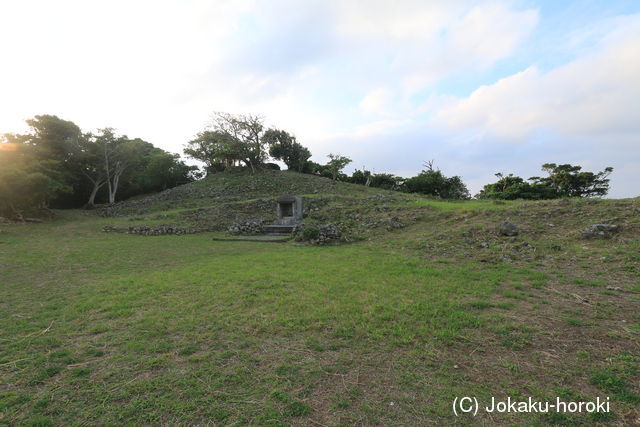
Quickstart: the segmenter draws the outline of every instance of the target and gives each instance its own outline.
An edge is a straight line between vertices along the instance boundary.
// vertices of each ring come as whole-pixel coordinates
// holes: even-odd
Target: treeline
[[[542,170],[549,175],[545,177],[532,177],[527,180],[512,174],[506,175],[500,173],[496,174],[498,181],[484,186],[480,192],[473,197],[478,199],[523,200],[538,200],[577,197],[601,197],[607,195],[609,188],[609,176],[614,168],[608,167],[603,171],[597,173],[582,171],[582,167],[569,164],[560,164],[549,163],[542,165]],[[434,168],[432,161],[425,164],[425,169],[416,176],[409,178],[404,178],[388,174],[373,174],[368,171],[357,170],[350,176],[342,175],[341,179],[348,182],[413,193],[419,193],[445,199],[471,199],[468,189],[459,176],[447,177],[440,171]]]
[[[372,187],[427,195],[439,198],[459,200],[472,198],[460,176],[447,177],[429,161],[416,176],[405,178],[386,173],[374,173],[364,168],[355,170],[350,176],[342,171],[353,160],[338,154],[329,154],[325,165],[311,161],[311,152],[285,130],[265,127],[263,119],[259,116],[215,113],[211,125],[185,144],[184,154],[205,164],[203,174],[198,167],[186,165],[177,154],[169,153],[143,140],[120,135],[112,128],[99,129],[96,133],[84,132],[72,122],[50,115],[41,115],[27,121],[31,131],[25,134],[5,134],[0,137],[0,216],[19,217],[36,210],[49,207],[64,208],[90,207],[100,203],[110,203],[137,195],[159,191],[196,180],[204,175],[237,169],[247,169],[253,172],[263,168],[280,169],[271,159],[281,161],[291,170]],[[512,175],[496,174],[498,181],[487,185],[474,197],[482,199],[550,199],[564,197],[600,197],[608,194],[611,167],[596,173],[583,171],[578,165],[547,163],[541,167],[549,176],[525,179]]]
[[[84,132],[75,124],[52,115],[40,115],[26,121],[31,130],[25,134],[5,134],[0,137],[0,216],[18,218],[43,208],[52,207],[58,208],[91,207],[98,203],[112,203],[119,199],[161,190],[189,182],[199,177],[197,167],[185,165],[176,154],[171,154],[141,139],[118,134],[111,128],[100,129],[96,133]]]
[[[398,191],[423,194],[445,199],[468,199],[472,196],[460,176],[447,177],[429,161],[417,176],[405,178],[386,173],[373,173],[367,169],[355,170],[350,177],[341,171],[353,160],[338,154],[329,154],[327,164],[320,164],[310,160],[311,152],[286,131],[272,128],[266,129],[262,117],[250,115],[236,115],[225,113],[215,113],[211,126],[187,143],[184,154],[205,163],[207,173],[214,173],[240,167],[249,168],[254,171],[258,168],[280,168],[275,164],[266,162],[269,157],[283,161],[289,170],[322,176],[341,181]],[[542,170],[548,173],[548,177],[532,177],[527,180],[510,174],[505,176],[501,173],[496,174],[499,181],[485,186],[475,197],[482,199],[530,199],[535,200],[568,197],[599,197],[607,194],[609,187],[609,175],[614,169],[610,167],[599,173],[581,171],[581,167],[568,164],[559,165],[550,163],[542,165]]]

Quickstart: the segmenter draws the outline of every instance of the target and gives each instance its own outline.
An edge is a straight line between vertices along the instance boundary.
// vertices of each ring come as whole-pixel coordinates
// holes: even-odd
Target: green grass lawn
[[[638,414],[638,359],[636,326],[639,319],[628,318],[629,333],[602,324],[617,319],[604,300],[598,312],[606,318],[595,325],[581,321],[585,311],[565,312],[574,297],[544,291],[546,286],[558,286],[555,272],[517,263],[488,263],[453,257],[430,257],[416,247],[422,228],[348,245],[316,247],[291,243],[215,242],[209,234],[151,237],[100,232],[106,221],[87,213],[66,212],[50,223],[3,226],[0,235],[0,424],[63,425],[76,424],[192,424],[319,425],[455,423],[451,407],[454,397],[470,395],[480,398],[533,396],[539,398],[612,396],[615,413],[606,417],[525,415],[495,416],[480,415],[475,422],[549,423],[567,424],[626,419],[624,414]],[[607,346],[596,347],[598,337],[615,332]],[[637,291],[630,300],[637,305]]]

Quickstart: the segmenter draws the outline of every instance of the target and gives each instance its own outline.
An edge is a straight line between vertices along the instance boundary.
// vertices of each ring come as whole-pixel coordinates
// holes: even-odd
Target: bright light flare
[[[17,143],[0,143],[0,152],[3,151],[18,151],[19,147],[19,144]]]

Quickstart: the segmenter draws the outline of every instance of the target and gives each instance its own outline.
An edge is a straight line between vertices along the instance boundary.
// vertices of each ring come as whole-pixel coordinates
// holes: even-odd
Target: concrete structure
[[[268,235],[275,236],[280,236],[291,235],[297,225],[301,223],[303,218],[303,203],[301,198],[291,195],[286,194],[281,196],[276,200],[277,204],[277,218],[274,224],[263,226]]]
[[[303,218],[303,207],[302,198],[286,194],[281,196],[277,200],[277,224],[282,225],[295,225],[301,222]]]

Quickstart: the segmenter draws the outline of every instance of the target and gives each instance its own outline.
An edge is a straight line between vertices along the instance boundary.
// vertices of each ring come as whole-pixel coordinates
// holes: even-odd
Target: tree
[[[3,135],[0,139],[0,215],[18,218],[22,218],[25,213],[42,209],[47,207],[50,200],[54,197],[62,193],[71,191],[71,187],[65,184],[58,161],[46,159],[41,159],[35,146],[17,142],[16,135]]]
[[[614,168],[608,167],[599,173],[581,172],[581,167],[568,164],[558,165],[551,163],[547,163],[542,166],[542,170],[549,172],[549,177],[530,177],[527,183],[523,178],[510,174],[505,176],[501,173],[496,174],[498,181],[494,183],[485,185],[477,196],[479,198],[487,198],[511,200],[518,199],[529,199],[533,200],[550,199],[565,197],[597,197],[606,195],[609,188],[609,181],[608,177]]]
[[[375,174],[363,168],[363,170],[355,170],[349,179],[351,183],[364,185],[369,187],[389,189],[390,190],[398,190],[404,181],[404,178],[396,176],[392,174],[384,173]]]
[[[237,162],[241,162],[250,167],[253,172],[264,163],[267,157],[266,142],[263,138],[263,131],[264,127],[262,117],[253,115],[235,115],[228,113],[216,112],[208,129],[198,134],[196,138],[188,142],[184,152],[188,156],[206,163],[211,171],[217,163],[228,165]]]
[[[462,180],[459,176],[447,177],[439,170],[433,168],[433,161],[430,161],[425,164],[425,169],[416,176],[405,180],[403,184],[403,189],[408,192],[413,193],[418,193],[435,196],[445,199],[466,199],[470,198],[469,192]]]
[[[327,163],[327,167],[331,173],[331,178],[335,181],[338,175],[342,169],[352,162],[352,160],[346,156],[342,156],[338,154],[329,154],[328,157],[331,160]]]
[[[47,173],[50,178],[57,182],[64,183],[66,190],[51,194],[46,203],[56,207],[63,207],[73,199],[74,193],[82,188],[83,178],[79,171],[77,161],[80,154],[80,144],[82,133],[79,127],[74,123],[60,118],[54,115],[37,115],[26,121],[30,128],[28,133],[20,135],[11,135],[12,141],[30,147],[30,156],[46,165]],[[67,191],[70,187],[72,191]]]
[[[103,156],[104,148],[96,141],[96,137],[89,133],[82,138],[81,147],[81,153],[78,158],[79,168],[83,176],[91,182],[91,190],[85,207],[93,207],[95,204],[95,199],[99,190],[107,183],[107,175],[104,166]]]
[[[35,117],[25,121],[31,127],[31,133],[22,136],[24,144],[30,145],[34,147],[37,154],[42,157],[47,157],[61,162],[61,166],[70,165],[69,169],[73,169],[72,160],[79,152],[79,143],[82,137],[82,133],[79,127],[75,123],[61,119],[54,115],[36,115]]]
[[[297,139],[286,131],[274,129],[267,129],[262,137],[263,141],[269,146],[269,153],[274,159],[283,161],[287,166],[289,170],[294,170],[302,173],[308,160],[311,156],[311,152],[295,140]]]
[[[227,147],[230,154],[251,168],[252,172],[264,162],[267,156],[265,148],[266,142],[262,140],[262,135],[264,127],[262,117],[249,114],[241,114],[237,115],[221,112],[216,112],[213,116],[213,120],[211,125],[212,129],[222,135],[227,142]]]
[[[144,193],[163,190],[193,181],[199,177],[197,166],[189,166],[182,162],[177,154],[172,154],[158,148],[154,148],[149,156],[147,156],[144,167],[140,171],[134,179],[138,186],[137,190]]]
[[[363,170],[356,169],[349,178],[348,181],[352,183],[362,185],[369,186],[371,182],[371,177],[372,175],[370,171],[363,168]]]
[[[536,177],[528,178],[535,183],[546,185],[555,190],[560,197],[599,197],[604,196],[608,193],[609,187],[609,181],[608,177],[613,171],[613,167],[607,167],[602,171],[597,173],[581,171],[582,167],[569,164],[556,165],[555,163],[547,163],[542,165],[542,170],[550,175],[544,178]]]
[[[101,166],[103,170],[108,192],[108,203],[112,204],[115,203],[117,193],[123,174],[128,170],[141,163],[146,155],[154,148],[153,145],[138,138],[131,140],[124,135],[118,136],[112,128],[99,129],[99,134],[95,136],[95,143],[99,146]]]
[[[532,200],[549,199],[557,197],[557,192],[550,187],[543,184],[526,182],[523,178],[510,174],[505,176],[501,173],[494,174],[498,179],[497,183],[486,184],[476,197],[482,199],[497,199],[508,200],[523,199]]]
[[[405,180],[404,178],[392,174],[382,173],[377,174],[373,174],[370,179],[370,186],[376,188],[382,188],[390,190],[396,190],[400,188]]]
[[[235,142],[231,136],[219,131],[206,130],[201,132],[193,139],[187,142],[184,152],[187,156],[205,163],[207,170],[212,172],[218,168],[226,169],[234,165],[240,161],[240,155],[237,151],[237,147]]]
[[[106,197],[110,204],[114,202],[117,195],[123,191],[128,195],[140,194],[152,186],[147,183],[156,178],[156,188],[164,188],[195,179],[195,167],[187,166],[174,155],[167,153],[145,141],[117,135],[113,129],[103,129],[94,134],[84,133],[72,122],[50,115],[39,115],[27,121],[31,130],[23,135],[7,134],[1,137],[0,163],[2,163],[2,174],[5,179],[4,195],[11,193],[12,204],[20,210],[20,206],[39,207],[47,206],[62,207],[94,206],[102,188],[108,188]],[[156,167],[147,169],[152,159],[156,159]],[[13,178],[20,175],[20,182],[28,186],[24,187]],[[6,182],[11,182],[14,187],[6,188]],[[43,188],[35,188],[36,184],[40,184]],[[3,210],[11,209],[4,205]],[[31,196],[19,192],[28,192]]]

